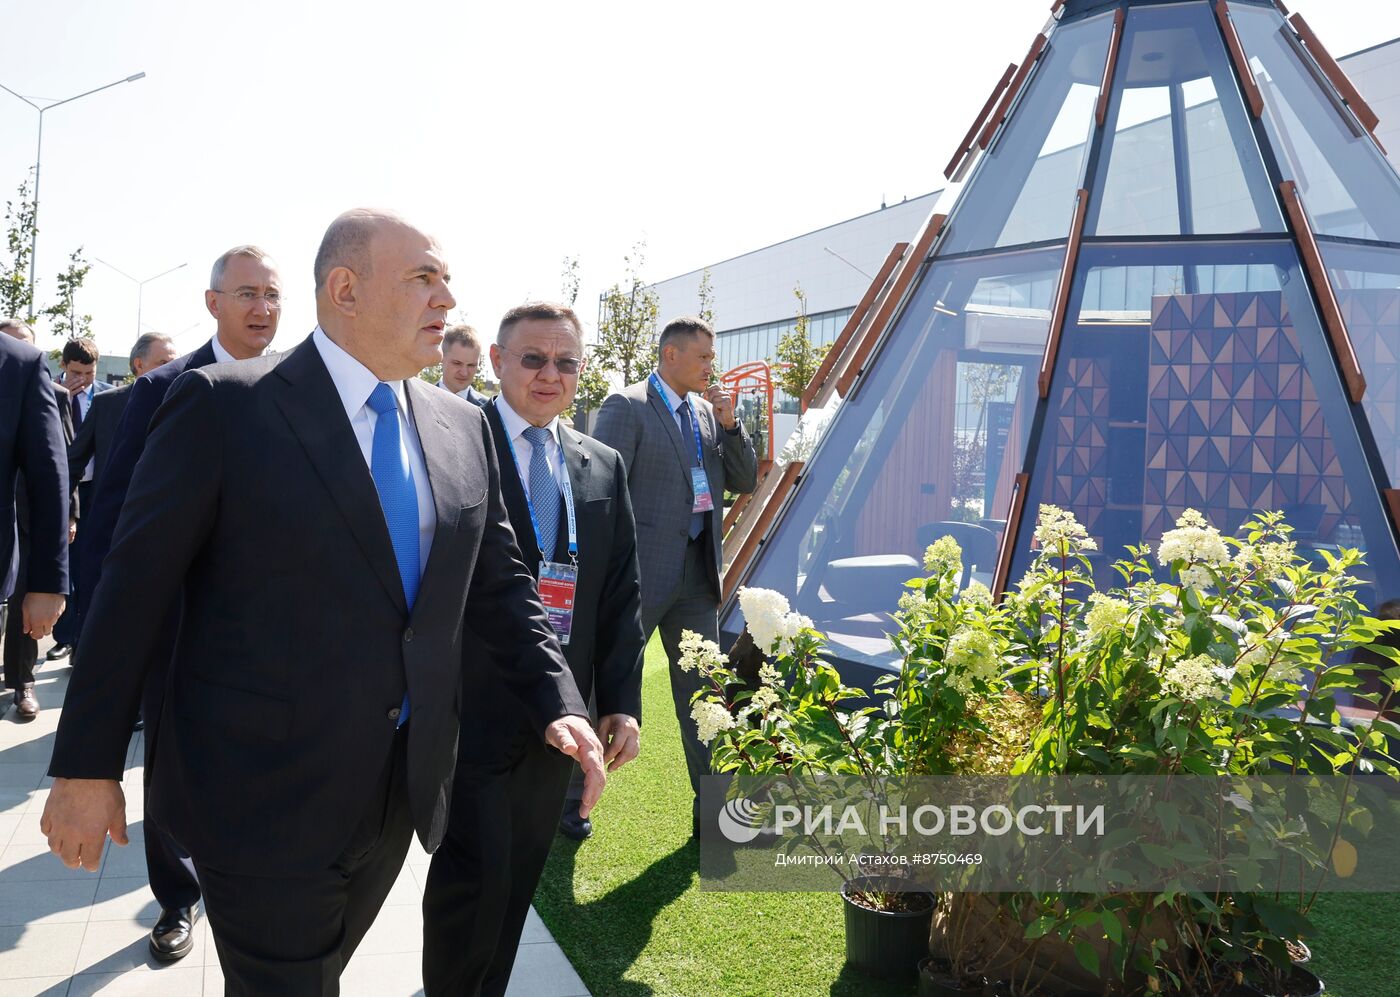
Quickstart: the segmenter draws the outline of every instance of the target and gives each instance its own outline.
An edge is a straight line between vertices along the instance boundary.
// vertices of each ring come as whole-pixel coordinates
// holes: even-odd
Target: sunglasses
[[[522,367],[527,370],[538,371],[543,369],[552,362],[559,374],[569,376],[578,375],[584,364],[584,359],[573,357],[564,357],[552,358],[539,354],[531,352],[520,353],[505,347],[500,347],[502,351],[517,357]]]

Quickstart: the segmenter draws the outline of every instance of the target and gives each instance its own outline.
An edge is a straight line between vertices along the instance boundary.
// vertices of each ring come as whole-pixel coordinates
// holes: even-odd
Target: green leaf
[[[1083,967],[1096,976],[1099,972],[1099,957],[1097,951],[1088,943],[1081,941],[1075,941],[1074,948],[1076,957]]]

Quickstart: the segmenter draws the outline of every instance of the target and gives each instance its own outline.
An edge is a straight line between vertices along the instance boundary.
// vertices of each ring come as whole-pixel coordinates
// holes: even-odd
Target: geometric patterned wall
[[[1362,369],[1366,374],[1367,388],[1363,403],[1381,457],[1393,481],[1400,481],[1400,292],[1393,289],[1352,289],[1338,287],[1337,297]]]
[[[1103,550],[1105,541],[1100,529],[1100,519],[1109,500],[1109,452],[1108,448],[1111,374],[1110,361],[1092,357],[1073,357],[1068,360],[1059,392],[1053,453],[1054,476],[1049,486],[1047,502],[1072,511]]]

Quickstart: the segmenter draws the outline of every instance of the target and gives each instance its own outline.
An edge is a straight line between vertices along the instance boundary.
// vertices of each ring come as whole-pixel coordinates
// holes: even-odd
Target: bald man
[[[580,762],[586,775],[585,806],[595,803],[604,783],[601,748],[509,525],[490,428],[481,409],[415,377],[440,359],[446,313],[453,305],[447,263],[436,241],[392,214],[359,209],[340,216],[327,230],[315,263],[318,328],[289,354],[186,371],[150,424],[149,454],[137,464],[88,623],[87,657],[71,678],[50,770],[55,779],[40,827],[66,865],[97,870],[106,838],[127,842],[120,778],[129,734],[167,609],[183,594],[183,613],[169,668],[147,810],[193,856],[229,995],[330,995],[398,875],[414,829],[428,852],[438,847],[446,825],[464,673],[491,668],[522,703],[536,737]],[[479,643],[463,654],[464,621]]]

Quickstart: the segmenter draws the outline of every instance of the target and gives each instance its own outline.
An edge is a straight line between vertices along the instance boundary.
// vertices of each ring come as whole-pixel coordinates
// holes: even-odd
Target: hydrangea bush
[[[847,687],[824,655],[824,637],[777,592],[743,588],[740,599],[750,636],[768,659],[756,685],[741,682],[717,646],[688,635],[683,662],[709,679],[692,706],[702,739],[710,744],[716,770],[755,773],[842,772],[869,778],[939,773],[1211,775],[1313,774],[1333,776],[1373,770],[1400,779],[1387,739],[1400,734],[1388,711],[1400,677],[1392,626],[1369,617],[1357,596],[1363,559],[1357,550],[1299,549],[1281,513],[1259,514],[1225,537],[1196,510],[1186,510],[1156,548],[1134,547],[1111,566],[1120,583],[1106,592],[1095,585],[1096,543],[1068,511],[1043,505],[1035,531],[1036,556],[1023,579],[999,601],[979,583],[960,590],[961,550],[946,536],[925,552],[925,577],[911,581],[895,612],[892,639],[902,666],[870,691]],[[1019,895],[977,898],[1027,943],[1030,963],[1047,937],[1060,937],[1095,979],[1132,991],[1213,993],[1246,971],[1282,973],[1289,965],[1289,944],[1308,933],[1309,896],[1167,893],[1143,895]],[[1344,854],[1365,811],[1338,819],[1332,859]],[[1347,724],[1338,708],[1348,702],[1374,710],[1375,719]],[[944,897],[949,912],[958,910],[957,898]]]

